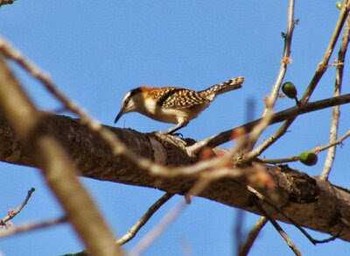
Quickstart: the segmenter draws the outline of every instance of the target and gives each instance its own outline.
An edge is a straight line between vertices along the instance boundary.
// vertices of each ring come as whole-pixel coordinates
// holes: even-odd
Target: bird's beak
[[[115,118],[114,123],[118,123],[117,122],[121,117],[124,113],[123,110],[124,109],[121,109]]]

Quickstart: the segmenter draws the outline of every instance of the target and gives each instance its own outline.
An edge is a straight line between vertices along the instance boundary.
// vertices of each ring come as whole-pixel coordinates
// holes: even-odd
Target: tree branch
[[[296,106],[276,113],[271,117],[270,125],[281,122],[300,115],[330,107],[350,103],[350,94],[345,94],[341,96],[334,97],[305,104],[301,106]],[[202,147],[205,145],[211,147],[215,147],[236,138],[243,133],[237,132],[240,130],[244,130],[249,133],[261,120],[262,118],[255,120],[237,127],[222,132],[206,140],[204,143],[200,141]]]
[[[196,177],[183,175],[179,177],[156,176],[142,169],[137,168],[134,164],[122,157],[114,157],[110,148],[97,134],[90,131],[77,120],[63,116],[51,115],[46,118],[45,125],[45,131],[55,137],[64,147],[77,166],[82,176],[132,185],[156,188],[171,193],[184,194],[191,189],[196,182]],[[345,224],[350,215],[350,194],[347,190],[334,186],[329,183],[288,168],[265,165],[261,167],[272,177],[275,187],[274,191],[259,191],[267,196],[289,216],[300,225],[333,235],[337,235],[341,231],[339,238],[350,241],[350,228]],[[153,161],[167,165],[168,167],[190,165],[199,159],[187,155],[186,148],[177,140],[172,140],[172,136],[164,136],[160,137],[155,134],[144,134],[128,129],[121,129],[104,126],[114,133],[134,152]],[[259,214],[263,214],[251,202],[251,197],[244,184],[246,181],[240,177],[229,176],[213,181],[201,192],[199,196],[227,205]],[[0,115],[0,160],[8,162],[25,165],[36,166],[34,159],[22,147],[15,133]],[[284,217],[276,213],[276,219],[288,222]],[[339,98],[334,101],[339,103]]]
[[[32,195],[35,190],[34,188],[30,188],[32,189],[28,190],[27,195],[23,202],[15,209],[10,211],[9,212],[4,218],[0,219],[0,226],[4,225],[5,226],[6,226],[6,222],[10,221],[12,219],[23,210],[23,209],[27,204]]]

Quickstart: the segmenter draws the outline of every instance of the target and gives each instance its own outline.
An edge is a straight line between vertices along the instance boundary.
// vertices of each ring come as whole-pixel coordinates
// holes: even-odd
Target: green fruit
[[[297,90],[295,86],[292,82],[285,82],[282,86],[282,91],[288,98],[295,99],[297,96]]]
[[[318,160],[318,158],[316,154],[312,152],[307,151],[305,152],[304,152],[299,155],[299,159],[301,163],[306,164],[304,165],[312,166],[316,164]]]
[[[336,4],[337,9],[341,10],[341,9],[343,5],[341,1],[338,1]]]

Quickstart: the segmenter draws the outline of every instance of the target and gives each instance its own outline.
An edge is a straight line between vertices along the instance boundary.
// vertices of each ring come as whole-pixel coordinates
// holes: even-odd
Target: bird
[[[195,118],[205,109],[211,104],[217,95],[241,88],[244,81],[244,77],[240,76],[228,80],[224,82],[213,85],[206,89],[199,91],[192,90],[186,88],[169,86],[165,87],[161,87],[143,86],[135,88],[126,93],[123,99],[121,108],[114,120],[115,124],[125,114],[131,112],[137,112],[155,120],[168,123],[174,123],[175,125],[167,130],[159,133],[173,134],[180,129],[186,126],[191,120]]]

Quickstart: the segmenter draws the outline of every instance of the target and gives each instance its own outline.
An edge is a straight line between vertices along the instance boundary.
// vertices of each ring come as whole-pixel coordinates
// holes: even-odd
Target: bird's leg
[[[172,127],[163,133],[170,134],[175,134],[173,133],[184,127],[190,122],[188,121],[182,121],[184,122],[180,122],[176,125]]]

